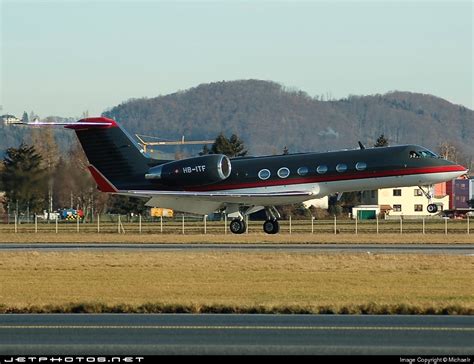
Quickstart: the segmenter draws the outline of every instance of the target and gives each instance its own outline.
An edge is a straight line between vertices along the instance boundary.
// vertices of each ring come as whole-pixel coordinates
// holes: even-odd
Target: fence
[[[0,233],[103,233],[158,234],[231,234],[228,225],[229,221],[225,218],[218,221],[210,221],[205,217],[178,215],[173,218],[165,218],[145,219],[138,215],[134,217],[115,215],[101,215],[95,217],[94,222],[82,222],[78,220],[73,222],[67,222],[58,220],[50,221],[45,221],[35,217],[31,223],[20,222],[16,217],[11,218],[9,223],[0,224]],[[293,234],[385,234],[389,233],[410,234],[416,233],[421,234],[470,234],[472,229],[470,220],[468,215],[466,219],[453,219],[427,218],[404,220],[352,220],[344,219],[318,220],[311,218],[303,220],[297,220],[290,218],[286,220],[279,220],[280,226],[280,233]],[[251,221],[247,220],[247,233],[261,233],[263,221]]]

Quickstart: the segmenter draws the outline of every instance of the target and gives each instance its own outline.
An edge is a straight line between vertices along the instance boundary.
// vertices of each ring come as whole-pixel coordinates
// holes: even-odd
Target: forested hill
[[[441,142],[449,142],[458,148],[465,157],[474,159],[474,112],[462,106],[452,104],[435,96],[404,92],[392,92],[384,95],[364,96],[354,96],[340,100],[324,100],[320,97],[311,97],[299,90],[288,89],[274,82],[254,80],[237,81],[203,84],[191,89],[164,96],[130,100],[112,108],[103,114],[121,122],[129,132],[155,136],[165,139],[178,140],[184,135],[187,139],[214,139],[222,131],[228,138],[233,132],[243,139],[251,155],[280,154],[286,145],[290,152],[321,151],[357,147],[358,140],[371,147],[380,134],[385,134],[391,144],[417,143],[437,151]],[[0,153],[12,146],[18,146],[22,140],[29,142],[29,129],[0,124]],[[75,139],[70,131],[56,131],[56,139],[63,150]],[[177,147],[169,147],[159,153],[174,153]],[[198,146],[186,153],[197,153],[203,146]],[[50,120],[63,120],[57,117]]]
[[[415,143],[437,150],[440,144],[447,141],[457,146],[468,157],[474,156],[474,112],[462,106],[452,104],[435,96],[405,92],[392,92],[384,95],[364,96],[352,96],[346,99],[324,101],[319,98],[314,98],[301,91],[288,89],[274,82],[253,80],[203,84],[188,90],[154,98],[129,100],[103,114],[108,117],[116,119],[132,132],[157,136],[169,139],[179,139],[183,134],[189,139],[213,139],[221,132],[228,136],[234,132],[243,139],[252,154],[256,155],[281,153],[286,145],[291,152],[310,151],[320,151],[356,147],[358,139],[371,146],[380,134],[387,136],[391,144]]]

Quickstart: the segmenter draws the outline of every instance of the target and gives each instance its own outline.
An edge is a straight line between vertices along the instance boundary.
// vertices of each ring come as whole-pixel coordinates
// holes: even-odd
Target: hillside
[[[220,82],[200,85],[191,89],[160,97],[129,100],[106,111],[103,115],[119,120],[132,134],[137,133],[175,140],[185,135],[187,139],[214,139],[220,131],[227,135],[235,133],[243,139],[252,155],[280,154],[286,145],[291,152],[310,151],[320,151],[356,147],[358,139],[370,147],[381,133],[385,134],[392,144],[415,143],[437,150],[440,143],[447,141],[460,147],[468,159],[474,157],[474,112],[462,106],[452,104],[435,96],[405,92],[392,92],[384,95],[362,96],[351,96],[345,99],[326,101],[312,97],[301,91],[288,89],[274,82],[254,80]],[[0,125],[0,151],[18,143],[26,134],[22,129]],[[197,153],[201,147],[195,147],[190,153]],[[63,139],[65,134],[61,133],[58,138]]]
[[[256,80],[207,83],[181,92],[149,99],[130,100],[107,111],[104,115],[118,120],[134,132],[159,136],[163,138],[176,139],[185,134],[187,138],[202,139],[214,139],[219,132],[239,134],[254,155],[280,153],[286,145],[291,152],[327,150],[356,147],[358,139],[371,146],[380,134],[388,136],[392,144],[417,143],[436,150],[441,142],[448,141],[460,146],[468,156],[474,156],[474,112],[462,106],[452,104],[435,96],[404,92],[392,92],[384,95],[364,96],[354,96],[336,101],[323,101],[310,97],[302,91],[289,90],[276,83]]]

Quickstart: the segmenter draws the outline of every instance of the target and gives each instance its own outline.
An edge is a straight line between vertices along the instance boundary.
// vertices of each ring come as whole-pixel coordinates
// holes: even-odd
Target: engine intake
[[[187,186],[193,186],[213,184],[224,180],[230,176],[231,172],[231,162],[227,156],[220,154],[213,154],[170,162],[150,168],[144,178],[150,180],[158,180],[163,183],[169,185],[182,187]]]

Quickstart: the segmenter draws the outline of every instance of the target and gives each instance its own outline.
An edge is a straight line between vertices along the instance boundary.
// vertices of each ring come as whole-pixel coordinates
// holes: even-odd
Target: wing
[[[260,205],[263,206],[270,206],[301,202],[305,201],[311,198],[314,192],[308,191],[300,191],[296,190],[290,191],[268,192],[226,191],[202,192],[180,191],[154,191],[150,190],[144,191],[119,191],[118,193],[130,196],[141,197],[145,197],[151,199],[145,204],[148,206],[156,206],[170,208],[175,210],[201,214],[209,214],[229,204],[236,204],[250,206]]]

